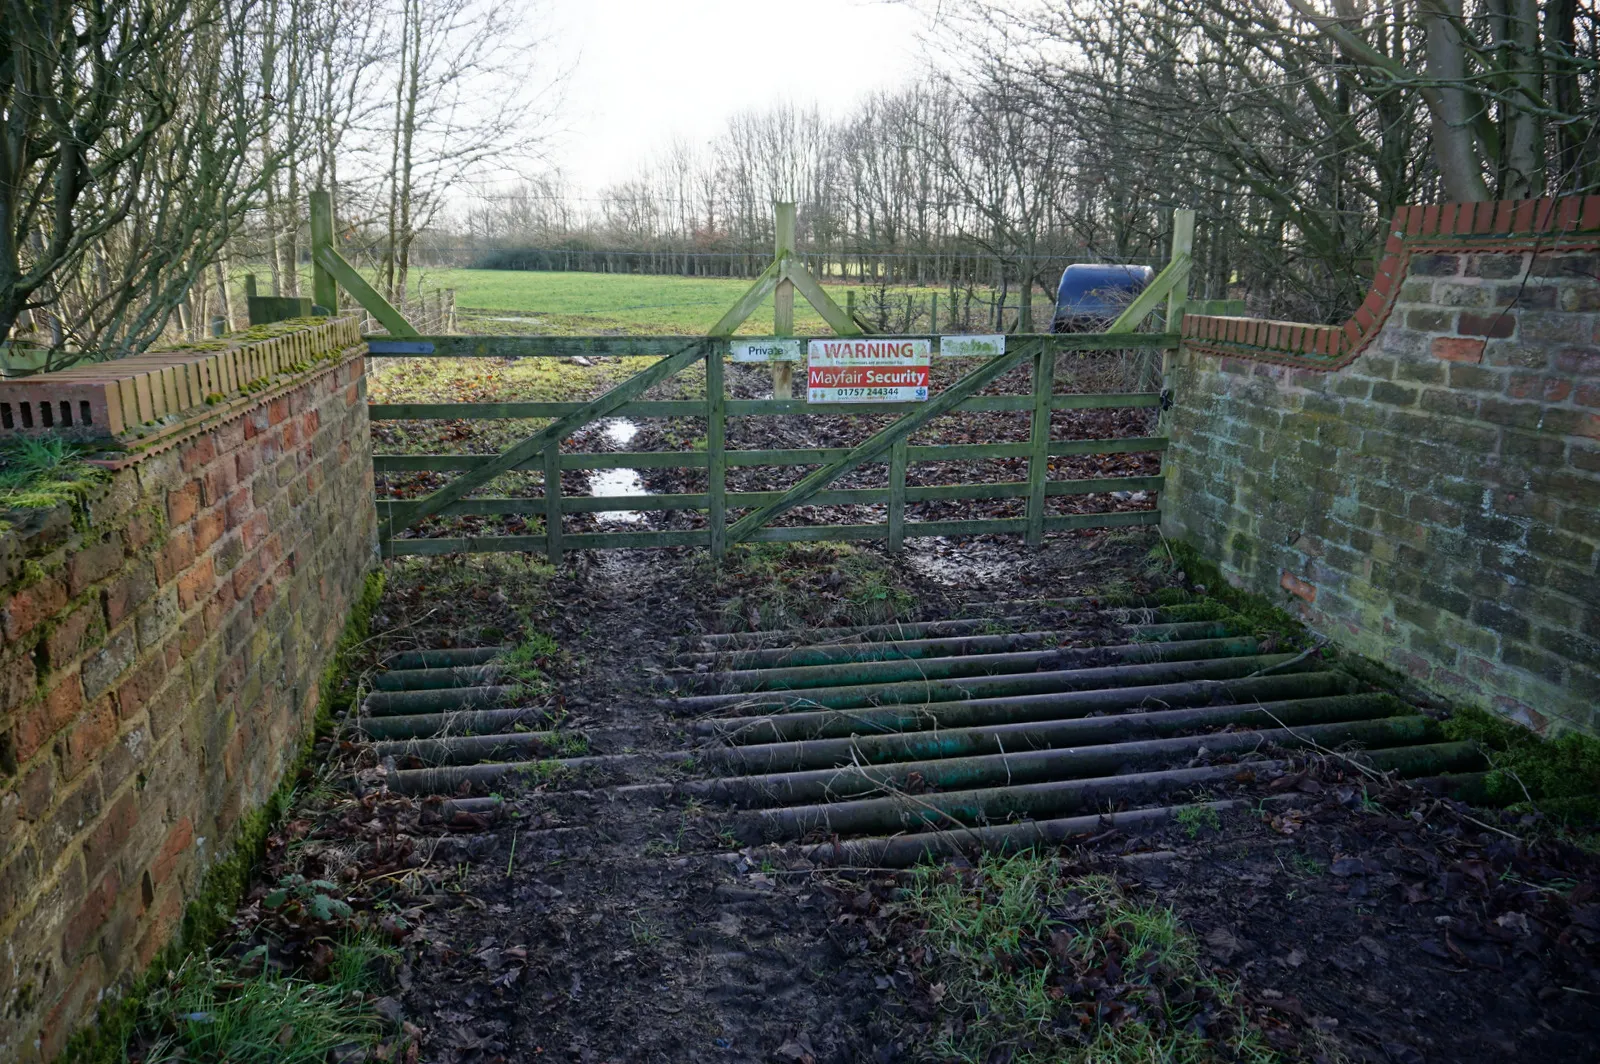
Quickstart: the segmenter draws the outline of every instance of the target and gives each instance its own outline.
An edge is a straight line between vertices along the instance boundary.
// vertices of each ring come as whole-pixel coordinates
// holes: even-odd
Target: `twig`
[[[1298,654],[1294,658],[1258,670],[1249,674],[1244,678],[1253,678],[1271,673],[1299,663],[1325,647],[1327,642],[1319,640]]]

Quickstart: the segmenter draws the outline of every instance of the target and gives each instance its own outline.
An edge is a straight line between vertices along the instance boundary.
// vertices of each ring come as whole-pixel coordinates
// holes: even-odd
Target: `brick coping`
[[[1340,325],[1297,323],[1254,318],[1186,314],[1181,324],[1182,347],[1203,353],[1325,372],[1343,369],[1364,352],[1386,323],[1414,255],[1421,253],[1477,252],[1519,254],[1600,249],[1600,195],[1404,206],[1398,209],[1390,225],[1384,253],[1367,296],[1350,319]]]
[[[184,349],[152,352],[106,362],[80,364],[59,371],[0,381],[0,435],[56,433],[88,441],[109,440],[131,447],[145,447],[170,434],[183,431],[189,421],[235,403],[254,401],[261,391],[285,376],[298,376],[328,358],[362,343],[356,317],[341,317],[267,327],[268,335],[244,335],[231,339]]]

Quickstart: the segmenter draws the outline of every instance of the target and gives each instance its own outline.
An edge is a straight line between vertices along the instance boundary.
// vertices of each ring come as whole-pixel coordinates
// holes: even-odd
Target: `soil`
[[[502,786],[503,812],[438,822],[436,800],[405,804],[416,840],[408,896],[390,901],[411,915],[396,1001],[423,1061],[885,1061],[922,1059],[939,1017],[927,999],[927,982],[899,960],[891,872],[813,869],[792,851],[736,849],[717,810],[575,780]],[[1068,852],[1083,870],[1107,870],[1177,911],[1203,943],[1216,972],[1239,980],[1249,1015],[1286,1059],[1405,1062],[1510,1059],[1591,1060],[1600,1017],[1600,861],[1567,845],[1528,841],[1537,825],[1463,808],[1413,789],[1363,779],[1336,761],[1310,760],[1300,772],[1238,788],[1268,802],[1268,815],[1237,813],[1191,840],[1180,827],[1138,838],[1105,833]],[[550,632],[572,656],[556,695],[572,726],[603,736],[608,750],[681,749],[684,739],[652,703],[676,638],[719,625],[721,603],[685,554],[660,551],[577,555],[538,596],[486,583],[474,596],[439,596],[427,563],[398,576],[382,610],[388,627],[417,646],[471,642],[485,627],[512,632],[522,623]],[[886,561],[900,583],[921,590],[919,617],[956,616],[966,603],[1096,591],[1115,578],[1140,588],[1148,543],[1088,535],[1031,552],[1017,546],[947,544]]]
[[[815,870],[792,850],[737,848],[718,810],[580,779],[505,783],[498,814],[442,813],[440,800],[411,801],[380,792],[378,768],[354,746],[343,751],[362,797],[284,834],[277,850],[361,888],[355,904],[388,928],[406,953],[385,1011],[407,1034],[378,1055],[434,1062],[890,1061],[923,1059],[941,1017],[924,975],[899,959],[909,928],[895,914],[896,875],[871,869]],[[1544,826],[1463,809],[1427,793],[1350,776],[1341,762],[1318,760],[1287,776],[1236,787],[1268,804],[1190,836],[1178,827],[1141,837],[1102,832],[1070,850],[1075,867],[1111,873],[1177,911],[1203,941],[1216,972],[1238,980],[1250,1019],[1286,1058],[1335,1061],[1593,1060],[1600,1019],[1600,862],[1591,854],[1538,838]],[[551,707],[606,752],[682,750],[687,740],[655,704],[675,641],[727,621],[707,571],[685,551],[574,553],[554,576],[505,581],[458,558],[396,563],[372,652],[498,642],[532,629],[550,633],[571,660],[558,671]],[[918,620],[970,615],[969,603],[1147,589],[1146,556],[1160,542],[1151,533],[1122,531],[1056,534],[1038,551],[1001,537],[923,541],[883,563],[899,586],[915,591]],[[873,419],[730,419],[729,447],[837,446],[860,441],[877,426]],[[1057,439],[1150,435],[1153,410],[1057,412]],[[912,442],[1026,439],[1026,414],[962,414]],[[687,420],[646,423],[624,449],[594,426],[576,444],[587,451],[685,449],[704,426]],[[1154,453],[1053,459],[1056,478],[1156,474]],[[913,484],[1021,479],[1021,463],[912,466]],[[824,572],[797,575],[818,624],[843,623],[846,597]],[[469,518],[429,524],[425,536],[528,531],[524,522]],[[1100,496],[1052,498],[1052,512],[1150,508],[1150,498]],[[911,506],[911,519],[1020,515],[1019,503],[1003,500],[949,510]],[[881,521],[870,508],[809,507],[786,514],[786,521]],[[642,477],[653,492],[700,490],[704,474],[651,468]],[[733,471],[730,490],[780,488],[802,470]],[[1086,366],[1070,390],[1125,390],[1110,378],[1127,369]],[[740,366],[729,373],[731,395],[764,396],[762,378]],[[647,514],[638,528],[692,527],[698,514]],[[857,471],[836,486],[881,484],[882,468]],[[439,477],[395,478],[397,494],[427,489]],[[569,531],[619,526],[574,514]],[[565,492],[585,493],[583,473],[563,477]],[[991,392],[1025,392],[1026,380],[999,382]]]

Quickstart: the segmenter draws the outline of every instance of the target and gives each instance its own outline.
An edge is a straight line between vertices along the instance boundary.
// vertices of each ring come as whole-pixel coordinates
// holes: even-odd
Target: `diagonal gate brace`
[[[392,506],[382,534],[386,539],[396,528],[402,528],[435,513],[503,473],[513,470],[538,455],[553,441],[558,441],[589,422],[605,417],[654,385],[677,373],[704,356],[707,341],[697,340],[676,353],[660,360],[609,391],[485,463],[461,474],[432,494],[414,502]],[[553,486],[547,483],[544,490],[551,493]]]
[[[1041,348],[1043,341],[1036,340],[1018,345],[1012,350],[993,358],[934,399],[916,410],[903,416],[837,460],[812,472],[785,492],[780,498],[746,515],[728,528],[727,543],[744,541],[774,517],[804,502],[843,474],[887,454],[896,442],[904,439],[934,418],[949,411]]]

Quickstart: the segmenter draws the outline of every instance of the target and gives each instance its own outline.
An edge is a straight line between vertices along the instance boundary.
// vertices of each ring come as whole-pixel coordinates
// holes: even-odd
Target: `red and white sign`
[[[838,340],[810,340],[808,351],[808,401],[814,403],[882,402],[925,401],[928,397],[931,344],[929,340]]]

